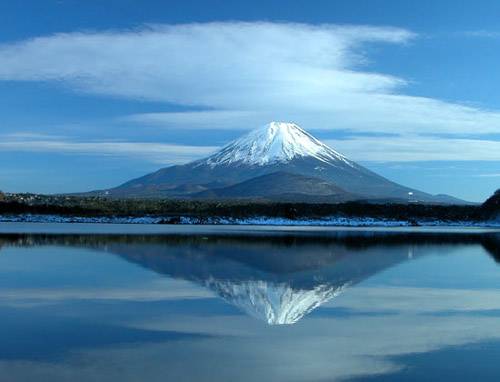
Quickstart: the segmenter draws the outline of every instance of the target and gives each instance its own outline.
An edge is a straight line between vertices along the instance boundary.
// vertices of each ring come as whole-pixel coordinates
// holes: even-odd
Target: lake
[[[500,364],[500,230],[403,228],[397,229],[354,229],[302,227],[275,227],[45,224],[1,223],[0,230],[0,381],[289,381],[470,381],[498,381]]]

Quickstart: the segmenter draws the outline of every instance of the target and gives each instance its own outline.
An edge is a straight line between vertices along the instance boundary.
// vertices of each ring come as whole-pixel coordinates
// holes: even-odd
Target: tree
[[[500,215],[500,189],[498,189],[495,193],[482,204],[481,208],[483,212],[487,217],[491,218],[495,218],[495,217]]]

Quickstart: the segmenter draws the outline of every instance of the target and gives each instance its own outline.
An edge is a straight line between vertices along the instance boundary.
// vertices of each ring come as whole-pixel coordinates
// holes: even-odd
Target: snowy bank
[[[437,227],[441,226],[466,227],[500,227],[500,219],[485,221],[455,221],[433,220],[397,220],[366,217],[341,217],[335,216],[312,219],[305,218],[293,219],[270,217],[234,218],[222,217],[177,217],[166,216],[162,217],[152,216],[134,217],[130,216],[122,217],[92,217],[30,214],[22,214],[20,215],[0,215],[0,222],[58,223],[88,223],[111,224],[170,224],[193,225],[197,224],[216,225],[258,225],[281,226],[327,226],[350,227],[397,227],[426,226]]]

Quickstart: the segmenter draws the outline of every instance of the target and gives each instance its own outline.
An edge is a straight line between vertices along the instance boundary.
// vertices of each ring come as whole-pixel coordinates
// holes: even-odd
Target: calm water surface
[[[500,235],[499,231],[410,229],[382,230],[292,228],[77,225],[0,224],[0,381],[417,381],[499,381],[500,371]]]

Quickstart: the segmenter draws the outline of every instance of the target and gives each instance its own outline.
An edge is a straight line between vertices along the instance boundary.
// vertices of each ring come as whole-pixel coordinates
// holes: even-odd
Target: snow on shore
[[[500,227],[500,219],[489,221],[453,221],[431,220],[413,220],[415,221],[380,219],[368,217],[356,218],[339,217],[335,216],[318,219],[293,219],[270,217],[256,217],[239,219],[235,218],[215,217],[208,218],[186,217],[154,217],[150,216],[138,217],[92,217],[49,215],[24,214],[20,215],[0,215],[0,222],[19,222],[42,223],[89,223],[112,224],[172,224],[193,225],[197,224],[218,225],[258,225],[281,226],[328,226],[351,227],[397,227],[420,226],[429,226],[436,227],[440,226],[471,227]]]

